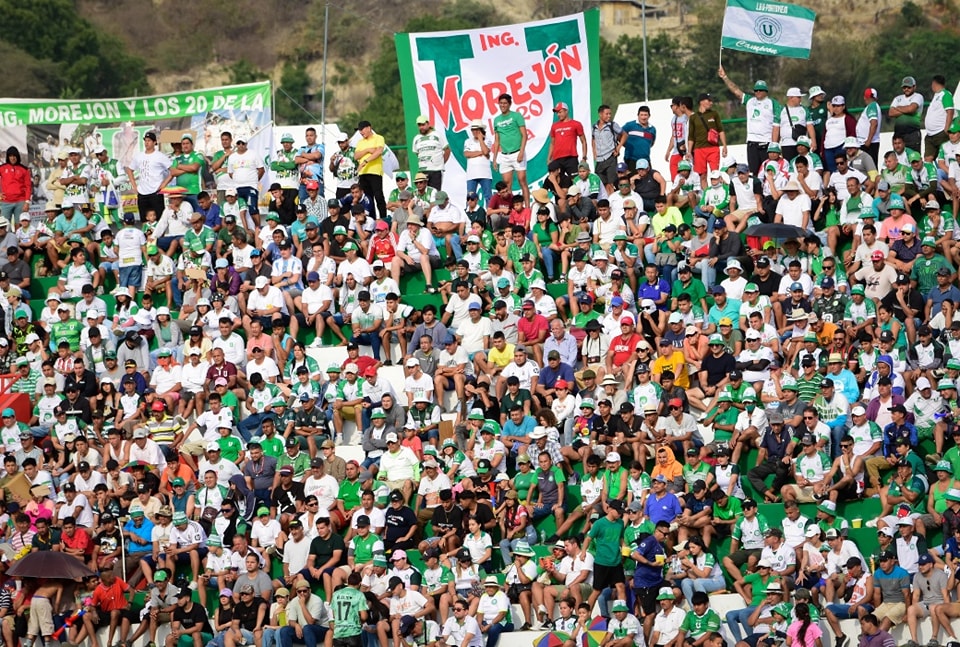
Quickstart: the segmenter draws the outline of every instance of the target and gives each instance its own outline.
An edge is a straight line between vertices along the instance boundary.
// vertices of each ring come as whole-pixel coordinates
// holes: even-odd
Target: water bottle
[[[544,530],[539,531],[539,540],[541,545],[545,545],[546,543],[546,534]]]

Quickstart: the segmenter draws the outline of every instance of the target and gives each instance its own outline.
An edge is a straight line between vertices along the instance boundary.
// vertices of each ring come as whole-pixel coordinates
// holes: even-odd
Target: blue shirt
[[[663,567],[637,562],[634,574],[634,588],[647,588],[658,586],[663,580]],[[662,555],[666,560],[666,552],[663,546],[651,535],[643,539],[638,545],[636,551],[645,559],[655,563],[657,555]]]
[[[851,403],[855,403],[860,397],[860,388],[855,376],[849,369],[843,368],[839,374],[835,375],[827,373],[826,377],[832,379],[835,384],[835,391],[841,394]]]
[[[625,159],[629,160],[650,159],[651,150],[656,138],[656,128],[651,125],[644,127],[639,122],[634,120],[627,123],[623,126],[623,132],[627,134],[627,138],[624,149]]]
[[[540,372],[538,383],[546,388],[553,388],[557,380],[562,379],[568,382],[568,384],[573,384],[575,379],[573,369],[569,366],[561,361],[558,365],[557,369],[553,369],[548,363]]]
[[[940,312],[942,308],[942,303],[948,299],[952,301],[954,305],[960,302],[960,290],[956,286],[951,284],[945,292],[938,286],[934,287],[925,297],[932,302],[931,317]]]
[[[660,521],[671,522],[683,512],[678,498],[673,493],[667,492],[662,498],[658,500],[654,493],[649,494],[645,503],[645,513],[651,523],[655,524]]]
[[[911,447],[916,447],[918,444],[918,434],[916,429],[912,423],[905,423],[902,427],[898,427],[895,423],[890,423],[883,429],[883,455],[887,457],[896,455],[896,447],[898,439],[902,436],[908,436]]]
[[[512,419],[508,419],[504,425],[502,431],[502,435],[507,436],[528,436],[534,429],[537,425],[537,421],[533,416],[525,415],[519,425],[515,424]]]
[[[665,279],[659,278],[655,284],[650,284],[647,280],[638,285],[636,300],[638,305],[642,299],[650,299],[657,301],[665,294],[669,295],[671,291],[670,285]],[[662,310],[668,309],[669,299],[663,304],[658,307]]]
[[[145,518],[143,522],[138,529],[131,518],[123,526],[124,533],[131,533],[135,535],[139,538],[147,542],[143,546],[133,542],[128,542],[126,550],[131,553],[148,553],[152,551],[152,533],[154,525],[149,519]]]
[[[221,213],[219,205],[211,202],[210,208],[205,211],[202,207],[197,211],[205,217],[205,225],[211,228],[217,227],[221,225]]]

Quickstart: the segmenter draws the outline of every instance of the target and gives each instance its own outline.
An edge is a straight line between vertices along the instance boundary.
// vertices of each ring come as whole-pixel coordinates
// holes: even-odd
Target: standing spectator
[[[136,153],[126,169],[126,173],[132,187],[137,193],[137,204],[140,222],[145,222],[147,212],[152,211],[158,215],[164,212],[164,199],[160,192],[166,185],[169,180],[168,174],[172,163],[169,158],[157,148],[157,136],[155,132],[151,131],[143,135],[144,151]]]
[[[650,162],[650,154],[655,143],[657,134],[656,127],[650,124],[650,108],[644,104],[638,108],[637,119],[624,124],[621,137],[621,144],[624,149],[624,159],[631,174],[636,171],[638,161],[642,159]]]
[[[512,193],[514,171],[516,172],[518,181],[521,188],[524,207],[529,206],[530,201],[529,188],[527,183],[525,151],[528,135],[524,117],[519,112],[510,110],[512,103],[512,96],[508,94],[501,94],[498,99],[500,113],[493,118],[494,139],[492,164],[494,169],[502,175],[505,188]]]
[[[425,173],[427,177],[427,184],[438,191],[442,189],[444,167],[450,155],[450,149],[445,136],[443,132],[437,130],[431,125],[427,116],[421,115],[415,119],[419,133],[413,139],[411,150],[417,159],[417,165],[419,172]]]
[[[610,105],[602,104],[598,110],[598,121],[593,125],[592,140],[593,156],[595,164],[595,172],[605,187],[607,195],[613,195],[618,180],[617,173],[617,160],[620,152],[622,139],[622,128],[613,119],[613,115]]]
[[[751,173],[760,173],[761,164],[767,160],[767,147],[772,142],[780,142],[780,128],[778,117],[780,112],[778,103],[768,96],[768,87],[766,82],[758,79],[754,84],[752,97],[748,97],[740,88],[729,79],[722,65],[719,69],[719,77],[723,80],[727,87],[746,107],[747,129],[747,163]]]
[[[948,141],[947,131],[957,113],[954,107],[954,98],[952,93],[946,89],[946,80],[944,76],[938,74],[933,76],[931,87],[933,94],[924,123],[927,134],[924,143],[924,154],[926,158],[935,159],[939,154],[941,145]],[[919,153],[919,136],[913,150]],[[905,141],[905,145],[910,148],[910,144]]]
[[[468,200],[471,193],[478,193],[483,205],[490,207],[492,196],[492,171],[490,161],[490,154],[494,141],[487,133],[486,124],[481,120],[473,120],[470,125],[470,136],[464,141],[464,156],[467,160],[466,167]]]
[[[721,154],[724,158],[727,154],[726,135],[719,115],[713,108],[713,97],[707,93],[701,93],[698,97],[698,111],[689,117],[688,137],[687,146],[688,156],[692,155],[693,169],[699,176],[701,188],[705,188],[708,172],[719,170]]]
[[[579,121],[570,118],[568,105],[563,102],[559,102],[554,106],[553,111],[557,118],[551,126],[548,148],[548,162],[558,162],[563,172],[568,176],[572,177],[577,174],[579,162],[587,162],[587,146],[583,126]],[[578,141],[583,150],[582,155],[578,155]]]
[[[912,76],[905,76],[902,80],[901,85],[902,93],[894,98],[891,102],[888,114],[889,118],[894,122],[893,134],[902,138],[905,147],[919,153],[921,142],[921,120],[924,104],[924,96],[916,91],[916,79]],[[933,120],[928,110],[927,122],[928,138],[944,133],[949,120],[944,123],[940,123],[938,128],[938,118],[943,118],[943,114],[938,115],[934,114]],[[934,81],[934,100],[937,96],[936,81]]]
[[[370,122],[366,120],[360,120],[357,129],[362,138],[355,144],[354,155],[358,172],[358,183],[364,195],[369,196],[375,202],[376,211],[370,215],[376,218],[384,218],[387,214],[385,197],[383,193],[383,180],[384,166],[383,155],[386,149],[384,138],[380,135],[375,133]]]
[[[11,220],[19,216],[31,203],[32,183],[30,170],[24,165],[19,150],[14,146],[10,146],[6,152],[5,163],[0,164],[0,217]]]
[[[259,194],[259,183],[265,172],[262,160],[257,153],[248,149],[247,141],[241,138],[236,141],[237,150],[230,155],[227,165],[229,176],[239,198],[243,200],[247,209],[247,219],[246,226],[256,229],[260,227]]]

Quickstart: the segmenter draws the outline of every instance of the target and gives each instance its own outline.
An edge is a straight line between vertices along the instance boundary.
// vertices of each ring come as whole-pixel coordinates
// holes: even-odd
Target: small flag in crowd
[[[816,13],[812,10],[796,5],[760,0],[728,0],[722,28],[721,48],[743,51],[755,54],[809,59]]]

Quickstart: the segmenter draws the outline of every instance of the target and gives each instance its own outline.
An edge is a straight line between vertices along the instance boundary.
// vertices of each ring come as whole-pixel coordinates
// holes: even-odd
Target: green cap
[[[948,130],[948,133],[956,133],[960,132],[960,120],[954,119],[951,124]]]
[[[24,318],[29,318],[29,315],[27,311],[23,309],[17,309],[15,313],[15,319]]]
[[[681,160],[677,166],[678,171],[685,170],[692,170],[692,164],[687,160]]]
[[[905,210],[905,205],[901,196],[896,194],[891,196],[888,205],[888,209],[891,210],[896,209],[901,210]]]
[[[731,394],[726,391],[722,391],[719,395],[717,399],[718,402],[733,402],[733,398]]]
[[[772,612],[779,615],[785,619],[789,619],[791,616],[791,605],[788,603],[779,603],[773,607]]]
[[[490,433],[496,436],[500,436],[501,430],[499,424],[493,421],[486,421],[482,427],[480,433]]]
[[[257,516],[259,517],[267,515],[267,517],[270,513],[270,512],[269,508],[263,506],[257,509]]]
[[[921,246],[927,246],[935,248],[936,246],[936,241],[934,237],[930,236],[925,236],[921,242]]]
[[[180,510],[173,515],[172,520],[173,525],[179,525],[188,523],[188,519],[185,513]]]
[[[328,366],[328,367],[326,371],[328,373],[335,373],[339,374],[341,373],[341,369],[339,365],[340,364],[333,363]]]
[[[799,390],[799,386],[795,383],[791,382],[792,383],[788,383],[782,384],[781,389],[784,390],[790,390],[796,392],[800,391]]]
[[[222,547],[222,541],[219,536],[214,534],[209,536],[206,543],[208,547],[211,546],[218,547]]]
[[[596,407],[594,401],[590,398],[583,398],[581,402],[580,409],[588,408],[595,411]]]
[[[484,414],[482,409],[476,408],[471,410],[468,416],[468,420],[484,420],[485,418]]]
[[[384,568],[388,567],[388,563],[385,557],[377,555],[379,556],[374,557],[371,564],[375,567],[382,567]]]
[[[266,220],[268,221],[272,221],[279,222],[280,220],[279,214],[277,214],[277,213],[272,211],[267,213]]]
[[[943,390],[952,389],[956,388],[955,382],[949,378],[941,378],[938,382],[937,389],[938,391]]]
[[[162,582],[167,581],[168,577],[167,571],[162,569],[156,571],[154,575],[154,582]]]
[[[386,415],[382,408],[375,408],[371,413],[371,419],[385,419]]]
[[[286,133],[283,133],[280,139],[281,144],[282,143],[294,143],[294,137],[289,133],[284,132]]]
[[[865,290],[863,286],[863,285],[858,284],[851,287],[851,295],[856,294],[865,295]]]
[[[345,227],[341,225],[339,225],[335,227],[333,231],[333,235],[347,235],[347,231]]]
[[[818,342],[817,334],[813,333],[806,333],[803,338],[803,342]]]
[[[451,438],[447,438],[449,439],[444,440],[441,446],[443,448],[450,447],[457,448],[457,446],[456,442]]]
[[[137,509],[130,511],[130,517],[133,518],[137,518],[144,517],[144,513],[142,509]]]
[[[939,460],[934,467],[934,472],[941,471],[950,472],[952,473],[953,469],[952,464],[947,460]]]
[[[724,341],[722,335],[717,333],[713,333],[709,338],[709,345],[714,345],[718,344],[723,345]]]
[[[618,612],[629,612],[628,606],[626,602],[618,599],[612,604],[611,608],[611,612],[615,613]]]
[[[148,255],[153,255],[159,253],[158,247],[156,245],[152,244],[147,246],[146,251]]]
[[[913,163],[911,162],[918,161],[922,161],[922,157],[919,152],[913,151],[908,152],[908,162]]]
[[[768,91],[768,87],[766,81],[762,80],[757,80],[754,85],[754,91]]]
[[[186,485],[184,479],[180,477],[175,477],[177,478],[172,479],[171,484],[172,487],[184,486]]]
[[[405,179],[409,179],[407,173],[403,172],[399,172],[395,174],[395,180]]]
[[[759,290],[757,284],[750,282],[752,283],[747,283],[745,287],[744,288],[744,292],[758,292]]]
[[[614,235],[613,240],[616,241],[622,240],[626,240],[628,239],[625,233],[621,231],[619,231]]]
[[[945,495],[945,499],[949,501],[960,502],[960,489],[949,488]]]
[[[947,360],[946,369],[960,370],[960,358],[952,358]]]

